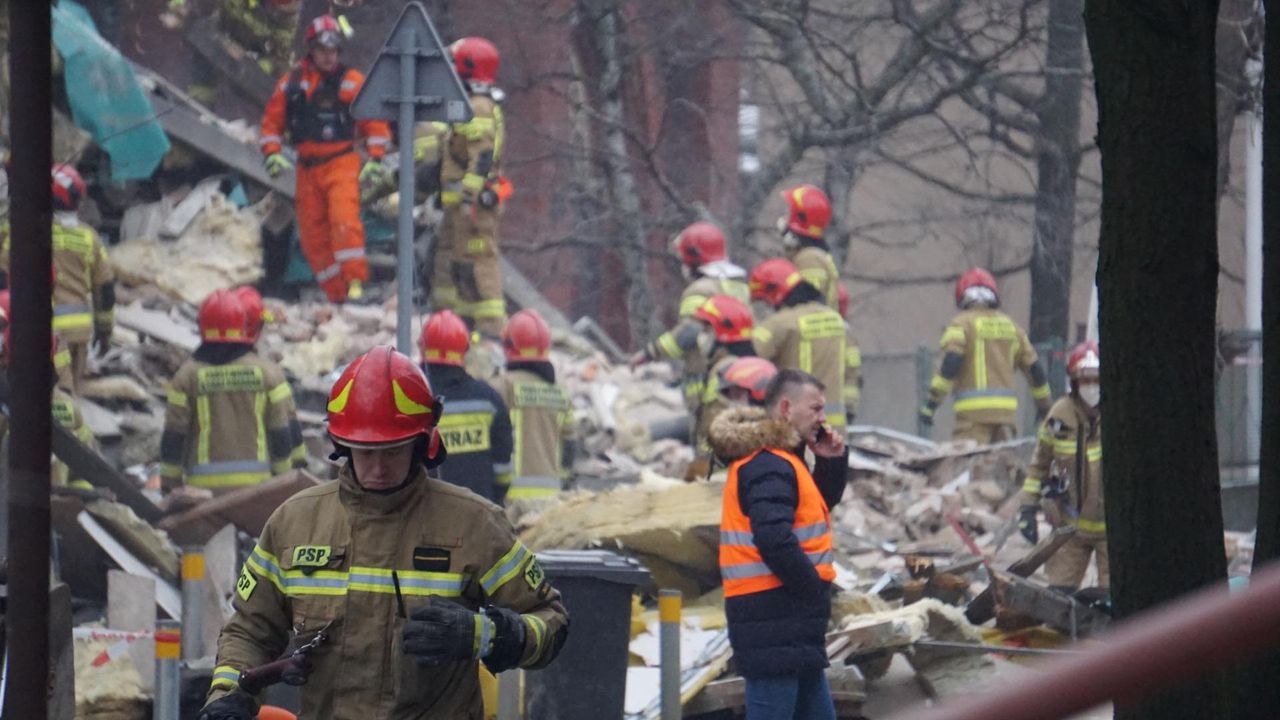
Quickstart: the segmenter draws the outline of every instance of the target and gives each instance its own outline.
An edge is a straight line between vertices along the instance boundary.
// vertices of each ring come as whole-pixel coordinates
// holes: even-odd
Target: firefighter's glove
[[[491,651],[483,660],[488,669],[494,674],[518,667],[524,652],[527,625],[521,615],[505,608],[489,607],[484,615],[494,624],[495,634]]]
[[[488,209],[498,206],[499,198],[496,192],[492,188],[485,187],[477,194],[476,204],[480,207]]]
[[[257,704],[251,696],[241,691],[235,691],[208,704],[201,712],[198,720],[254,720],[257,715]]]
[[[358,176],[358,181],[361,186],[367,187],[379,185],[383,180],[386,173],[386,169],[380,159],[370,159],[363,166]]]
[[[922,406],[918,412],[918,420],[920,424],[926,428],[932,428],[936,406],[931,401]]]
[[[1018,528],[1023,537],[1031,544],[1034,545],[1038,543],[1039,537],[1037,514],[1038,508],[1034,505],[1024,505],[1019,509],[1018,524]]]
[[[404,626],[402,637],[403,653],[413,656],[420,665],[431,667],[463,660],[486,658],[492,650],[496,632],[494,621],[483,614],[473,612],[453,602],[432,596],[428,598],[428,604],[414,612]]]
[[[107,330],[95,330],[92,343],[96,353],[96,356],[100,358],[105,356],[110,349],[111,331]]]
[[[281,153],[277,152],[267,156],[264,161],[264,167],[267,173],[272,177],[276,177],[285,172],[293,168],[293,163],[285,156]]]

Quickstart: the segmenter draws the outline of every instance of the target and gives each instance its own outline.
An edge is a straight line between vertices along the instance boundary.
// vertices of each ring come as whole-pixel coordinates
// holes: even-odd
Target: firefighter
[[[216,14],[218,30],[248,54],[269,79],[289,70],[292,63],[293,44],[303,0],[169,0],[169,10],[194,19]],[[214,109],[219,98],[220,72],[210,63],[198,58],[192,69],[193,81],[187,88],[188,95]]]
[[[274,321],[274,317],[265,307],[262,295],[257,289],[247,285],[236,288],[234,292],[244,309],[248,324],[247,329],[249,345],[255,345],[260,337],[266,323]]]
[[[752,336],[754,321],[750,309],[744,302],[726,295],[713,295],[694,313],[694,317],[706,325],[714,341],[705,360],[709,366],[705,376],[703,394],[695,418],[695,447],[700,455],[710,458],[710,448],[707,442],[707,431],[714,418],[728,406],[720,391],[719,378],[726,367],[738,358],[755,356]]]
[[[1101,432],[1099,371],[1100,359],[1097,343],[1087,342],[1076,346],[1068,357],[1067,370],[1070,383],[1070,393],[1056,401],[1039,429],[1036,448],[1022,488],[1019,530],[1032,545],[1038,542],[1037,511],[1043,506],[1053,527],[1072,525],[1077,531],[1046,563],[1046,573],[1051,586],[1069,593],[1078,587],[1089,565],[1090,557],[1096,555],[1099,587],[1109,587],[1109,561],[1106,538]]]
[[[420,342],[424,370],[435,393],[449,399],[438,427],[449,454],[449,462],[438,469],[438,476],[450,483],[466,488],[495,503],[501,504],[512,482],[512,426],[506,404],[496,390],[486,383],[471,377],[465,369],[464,359],[470,346],[469,332],[463,320],[450,310],[442,310],[430,316],[423,324]]]
[[[822,190],[813,185],[801,184],[782,193],[787,203],[787,215],[779,218],[778,223],[787,257],[797,266],[803,278],[819,290],[824,300],[833,310],[837,308],[838,298],[839,274],[824,237],[825,231],[831,220],[832,210],[829,199]]]
[[[510,189],[498,172],[504,148],[504,120],[501,105],[504,95],[495,84],[501,58],[493,44],[482,37],[463,37],[450,46],[456,71],[467,87],[474,116],[470,122],[452,124],[442,156],[440,174],[440,202],[444,213],[431,283],[436,306],[455,310],[469,325],[487,338],[497,338],[503,327],[506,314],[499,263],[498,224],[501,206]]]
[[[845,377],[842,395],[846,410],[846,417],[848,424],[853,424],[860,400],[863,383],[861,371],[862,361],[860,348],[849,321],[849,313],[850,295],[844,283],[840,282],[838,286],[838,310],[845,323],[846,334],[845,361]]]
[[[62,350],[70,355],[69,388],[79,393],[87,376],[89,347],[91,343],[99,358],[108,351],[114,323],[115,288],[114,273],[103,244],[94,230],[79,220],[77,213],[80,203],[87,193],[86,184],[74,166],[58,164],[52,167],[52,192],[54,211],[52,231],[54,277],[53,300],[53,329]],[[10,271],[9,237],[6,232],[0,252],[0,270],[8,275]]]
[[[759,263],[750,274],[750,288],[753,299],[762,300],[777,310],[754,330],[755,349],[759,356],[772,362],[781,370],[797,369],[816,376],[832,393],[834,397],[828,397],[825,412],[827,422],[843,436],[846,425],[846,409],[840,393],[845,383],[845,362],[846,332],[844,322],[837,312],[827,306],[820,291],[803,278],[795,265],[784,258],[772,258]]]
[[[235,291],[217,290],[202,302],[198,317],[202,343],[176,373],[168,389],[164,432],[161,439],[161,487],[169,493],[184,485],[218,493],[260,483],[306,461],[290,386],[277,366],[254,353],[249,334],[249,319]]]
[[[722,368],[719,374],[718,382],[720,394],[728,406],[733,407],[751,406],[756,407],[763,407],[764,398],[769,384],[777,374],[777,368],[770,362],[761,358],[752,356],[737,358]]]
[[[725,295],[747,303],[749,295],[745,282],[746,271],[727,260],[726,239],[722,231],[712,223],[696,222],[683,229],[672,241],[672,252],[680,259],[682,272],[689,283],[681,295],[678,308],[679,322],[629,359],[632,368],[656,359],[679,360],[683,361],[683,386],[686,408],[695,415],[702,402],[707,366],[705,353],[696,346],[701,328],[693,314],[713,295]]]
[[[360,183],[376,183],[385,172],[382,162],[390,136],[388,124],[377,120],[353,120],[349,108],[364,83],[363,74],[339,61],[345,31],[331,15],[320,15],[309,24],[305,34],[308,56],[279,80],[262,118],[260,143],[268,173],[275,176],[293,166],[282,150],[286,138],[297,150],[296,207],[301,246],[319,284],[331,302],[362,299],[368,274],[363,227],[360,218]],[[363,138],[368,158],[362,166],[355,144],[358,135]]]
[[[494,673],[516,668],[541,668],[554,660],[568,634],[568,615],[534,555],[516,537],[502,510],[474,493],[426,475],[447,457],[436,426],[443,402],[411,359],[383,345],[353,360],[331,389],[328,404],[329,432],[342,463],[338,479],[294,495],[272,515],[244,566],[232,600],[235,612],[220,635],[213,679],[201,720],[251,720],[259,702],[238,687],[240,672],[276,659],[289,646],[316,640],[319,646],[310,656],[310,677],[300,692],[303,718],[372,718],[406,720],[431,717],[481,719],[482,711],[478,662]]]
[[[572,429],[572,415],[568,395],[556,383],[554,368],[549,360],[550,331],[542,317],[533,309],[524,309],[512,316],[503,331],[501,340],[506,360],[506,372],[494,380],[496,388],[509,410],[514,440],[512,463],[513,480],[506,497],[513,499],[549,497],[562,490],[562,478],[572,461],[572,446],[569,441]]]
[[[960,276],[955,287],[955,302],[961,312],[950,321],[939,342],[943,353],[930,384],[928,399],[919,412],[920,423],[930,428],[936,409],[949,393],[955,392],[954,408],[956,417],[952,440],[969,439],[986,444],[1012,439],[1016,433],[1017,395],[1014,386],[1014,370],[1021,370],[1028,379],[1039,418],[1049,410],[1050,391],[1044,371],[1024,330],[998,308],[999,296],[995,278],[983,268],[972,268]]]

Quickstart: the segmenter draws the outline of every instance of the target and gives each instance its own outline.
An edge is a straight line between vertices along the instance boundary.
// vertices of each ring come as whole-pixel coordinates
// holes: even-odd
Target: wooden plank
[[[210,15],[193,21],[185,36],[188,44],[207,62],[231,82],[232,86],[244,97],[260,106],[265,106],[274,91],[274,79],[268,76],[257,63],[248,57],[244,49],[219,32],[216,16]]]
[[[156,624],[156,613],[154,600],[156,593],[156,581],[151,578],[112,569],[108,571],[107,614],[107,627],[118,630],[154,632]],[[128,652],[142,680],[141,684],[145,691],[153,693],[155,680],[155,656],[154,637],[136,639],[128,645]]]
[[[1075,639],[1096,635],[1106,629],[1109,624],[1109,617],[1102,613],[1078,602],[1069,596],[1009,573],[996,571],[1005,606],[1027,615]]]
[[[95,486],[107,488],[114,493],[118,501],[128,506],[140,517],[150,523],[157,523],[163,516],[161,510],[136,487],[134,482],[120,473],[96,452],[82,444],[72,433],[59,424],[53,422],[51,429],[53,453],[70,468],[71,477],[83,478]]]
[[[81,511],[76,518],[77,522],[109,557],[127,572],[149,578],[155,581],[155,603],[168,614],[171,619],[181,620],[181,597],[178,589],[164,581],[144,563],[136,558],[87,512]]]
[[[193,351],[200,345],[200,337],[195,329],[174,319],[165,312],[147,309],[136,303],[125,306],[120,306],[115,309],[115,320],[117,324],[141,334],[188,351]]]
[[[214,498],[188,511],[164,518],[157,526],[166,531],[175,542],[181,545],[197,545],[206,543],[227,524],[231,524],[255,537],[260,534],[269,515],[286,500],[296,493],[319,484],[319,480],[303,470],[294,470],[256,486],[242,488]]]
[[[1044,538],[1024,556],[1010,565],[1008,571],[1019,577],[1029,577],[1076,533],[1076,527],[1063,525]],[[968,620],[975,625],[983,624],[995,616],[995,596],[990,585],[968,604],[965,613]]]

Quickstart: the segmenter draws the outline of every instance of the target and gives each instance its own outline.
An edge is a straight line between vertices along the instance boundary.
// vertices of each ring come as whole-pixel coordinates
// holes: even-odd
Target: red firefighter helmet
[[[847,320],[848,316],[850,300],[850,293],[842,281],[838,285],[837,298],[838,310],[841,316]]]
[[[327,14],[315,17],[308,25],[305,34],[305,40],[308,48],[317,46],[336,49],[341,47],[345,38],[345,32],[338,20],[331,15]]]
[[[955,288],[955,298],[957,306],[963,306],[965,291],[975,287],[983,287],[989,289],[998,303],[999,296],[998,287],[995,279],[989,271],[979,267],[974,267],[963,273],[957,281]]]
[[[725,344],[750,340],[752,336],[753,318],[749,307],[736,298],[726,295],[715,295],[703,303],[694,313],[694,317],[707,323],[713,328],[716,342]]]
[[[748,391],[753,402],[758,403],[763,402],[768,385],[777,373],[777,368],[772,362],[758,357],[742,357],[730,363],[721,370],[719,380],[722,393],[731,388],[740,388]]]
[[[250,286],[242,286],[235,289],[234,293],[243,306],[246,319],[246,329],[250,343],[256,343],[260,336],[265,323],[270,319],[265,307],[262,296],[257,289]]]
[[[488,40],[480,37],[464,37],[454,42],[449,48],[453,57],[456,72],[464,80],[490,84],[495,84],[500,62],[499,50]]]
[[[749,276],[750,298],[763,300],[774,308],[779,307],[788,294],[803,280],[795,264],[783,258],[771,258],[763,261],[755,266]]]
[[[198,315],[198,321],[201,337],[204,342],[222,343],[251,344],[248,329],[248,316],[244,305],[237,293],[231,290],[219,289],[210,294],[201,304]]]
[[[1098,342],[1088,341],[1079,344],[1073,349],[1068,358],[1067,365],[1067,375],[1073,381],[1098,379],[1100,371],[1100,356]]]
[[[524,309],[513,315],[503,329],[501,339],[507,361],[547,361],[551,340],[549,327],[537,311],[530,309]]]
[[[51,171],[53,204],[56,210],[67,211],[72,211],[76,210],[87,193],[87,187],[81,175],[73,166],[59,163],[53,166]]]
[[[826,228],[830,223],[832,211],[830,201],[824,192],[816,186],[804,184],[792,188],[782,193],[788,204],[788,215],[786,219],[786,229],[798,235],[816,239],[822,238]]]
[[[435,460],[443,450],[436,427],[443,410],[442,403],[435,397],[423,372],[406,356],[387,346],[377,346],[354,360],[343,372],[331,389],[327,406],[330,436],[337,444],[353,448],[374,449],[400,446],[423,436],[427,441],[427,461]]]
[[[691,268],[696,268],[708,263],[726,259],[726,239],[722,231],[714,224],[707,222],[695,222],[682,230],[672,241],[673,251],[680,259],[683,264]]]
[[[460,367],[464,365],[464,358],[470,346],[470,335],[464,321],[452,311],[446,309],[433,314],[424,322],[420,338],[420,347],[424,362],[431,364],[449,365]]]

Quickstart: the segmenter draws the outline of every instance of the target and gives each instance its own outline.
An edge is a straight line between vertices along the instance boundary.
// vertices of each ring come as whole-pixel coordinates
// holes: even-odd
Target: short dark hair
[[[766,389],[763,404],[764,408],[774,408],[784,395],[788,394],[792,388],[807,385],[812,385],[820,391],[825,391],[826,387],[820,380],[811,374],[798,369],[788,368],[779,371],[770,382]]]

